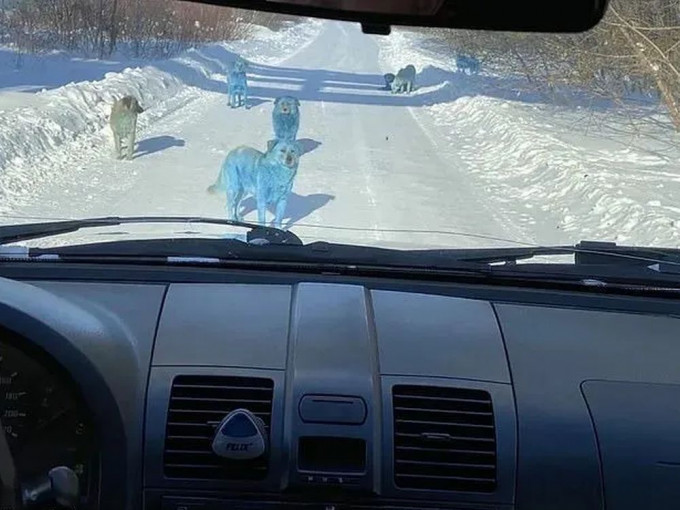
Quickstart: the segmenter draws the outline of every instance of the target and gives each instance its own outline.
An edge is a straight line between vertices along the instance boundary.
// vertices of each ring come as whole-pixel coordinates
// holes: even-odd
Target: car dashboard
[[[182,270],[171,273],[151,268],[67,268],[55,273],[46,268],[4,268],[0,285],[0,382],[3,393],[2,425],[19,482],[26,483],[57,465],[69,465],[79,477],[81,509],[186,510],[309,508],[470,509],[566,509],[671,508],[678,499],[680,385],[678,304],[670,299],[459,284],[249,272]],[[232,452],[218,456],[213,447],[226,417],[237,409],[261,421],[266,450],[253,459],[231,444]]]

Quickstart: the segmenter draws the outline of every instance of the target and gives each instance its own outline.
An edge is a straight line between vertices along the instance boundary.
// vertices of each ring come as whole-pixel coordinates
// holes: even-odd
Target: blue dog
[[[466,69],[471,72],[468,74],[478,74],[480,67],[480,63],[478,59],[474,57],[465,55],[458,55],[456,58],[457,71],[465,73]]]
[[[290,96],[282,96],[275,100],[272,114],[273,126],[276,141],[295,141],[296,139],[300,121],[300,103],[297,98]],[[269,142],[268,149],[271,149],[274,142]]]
[[[292,189],[299,163],[301,148],[297,142],[279,141],[274,144],[265,154],[248,146],[241,146],[231,151],[224,160],[216,182],[207,189],[210,194],[225,192],[227,199],[226,206],[228,219],[243,221],[239,206],[246,193],[255,196],[257,205],[258,223],[265,226],[267,206],[275,205],[274,227],[281,228],[287,203],[288,196]]]
[[[231,74],[229,80],[229,94],[228,105],[233,108],[237,108],[241,106],[248,108],[247,104],[248,90],[247,79],[245,74],[239,75],[235,75]]]
[[[247,109],[247,104],[248,88],[246,71],[248,66],[247,64],[242,58],[238,57],[234,62],[229,72],[228,83],[228,92],[229,94],[228,103],[233,109],[244,105]]]

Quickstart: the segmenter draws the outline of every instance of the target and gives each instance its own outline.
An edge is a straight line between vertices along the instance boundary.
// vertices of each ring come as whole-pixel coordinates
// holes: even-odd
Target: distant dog
[[[281,228],[289,195],[298,169],[301,149],[297,142],[279,141],[265,153],[246,146],[241,146],[231,151],[224,160],[216,182],[207,189],[210,194],[225,192],[227,215],[229,219],[242,221],[239,205],[246,194],[254,195],[257,205],[258,223],[265,225],[268,205],[275,205],[274,227]]]
[[[474,57],[465,55],[458,55],[456,58],[457,71],[467,74],[478,74],[480,69],[480,63],[478,59]],[[466,73],[466,70],[470,72]]]
[[[233,62],[229,71],[228,80],[228,105],[233,108],[237,108],[241,106],[247,107],[248,87],[246,74],[248,66],[247,62],[240,57],[239,57]]]
[[[129,95],[115,101],[112,107],[109,124],[113,133],[114,139],[115,152],[117,159],[122,159],[124,155],[122,150],[123,140],[125,145],[125,155],[126,159],[131,160],[134,154],[136,130],[137,119],[137,115],[144,112],[136,98]]]
[[[390,90],[393,82],[395,78],[395,75],[391,73],[388,73],[384,75],[385,82],[385,86],[386,90]]]
[[[409,65],[398,72],[391,84],[392,93],[400,93],[404,92],[409,93],[415,89],[415,84],[416,70],[413,65]]]
[[[300,121],[300,103],[297,98],[290,96],[282,96],[275,99],[272,115],[273,127],[276,141],[292,141],[296,140],[298,130]],[[273,145],[270,141],[268,149]]]
[[[237,108],[244,105],[247,109],[248,89],[247,78],[245,74],[231,74],[229,78],[228,91],[229,96],[228,101],[228,105],[233,108]]]

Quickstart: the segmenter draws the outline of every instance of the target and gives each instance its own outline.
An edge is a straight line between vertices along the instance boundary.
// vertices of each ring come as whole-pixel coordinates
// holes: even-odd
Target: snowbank
[[[63,61],[62,72],[75,82],[33,94],[11,95],[11,103],[25,101],[28,106],[18,106],[14,104],[0,115],[0,200],[6,211],[12,196],[23,193],[41,179],[49,179],[49,162],[70,157],[75,153],[91,151],[102,144],[102,136],[108,136],[108,118],[111,104],[115,99],[128,94],[135,95],[148,112],[140,117],[140,128],[178,108],[197,96],[195,88],[209,92],[222,92],[225,88],[226,67],[236,53],[259,63],[270,64],[284,60],[314,39],[320,29],[321,22],[310,20],[302,24],[277,32],[257,26],[248,40],[236,41],[189,50],[177,58],[150,63],[141,67],[128,67],[119,72],[102,72],[104,78],[94,81],[81,81],[74,74],[89,67],[80,59],[74,59],[71,68],[67,59]],[[16,72],[12,77],[16,82]]]
[[[467,77],[456,72],[454,55],[450,49],[437,48],[421,34],[397,30],[392,37],[377,39],[381,49],[381,63],[385,72],[413,63],[420,73],[419,79],[431,88],[434,75],[442,87],[434,101],[424,108],[411,109],[421,126],[446,140],[440,150],[454,152],[464,161],[471,183],[485,191],[499,215],[508,219],[526,233],[525,238],[539,244],[570,243],[582,240],[599,240],[638,245],[680,246],[680,232],[676,227],[680,219],[680,138],[670,125],[666,116],[650,106],[628,105],[623,109],[588,99],[565,106],[556,105],[529,94],[516,77],[499,76],[497,72]]]

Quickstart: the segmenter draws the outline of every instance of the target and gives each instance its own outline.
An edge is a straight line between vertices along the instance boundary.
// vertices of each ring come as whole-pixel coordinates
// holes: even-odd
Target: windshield
[[[291,230],[305,242],[324,241],[391,248],[449,248],[573,244],[581,240],[608,241],[631,245],[677,247],[680,241],[676,223],[680,209],[680,7],[670,0],[613,1],[603,22],[587,34],[557,35],[395,28],[390,36],[364,35],[358,25],[162,0],[2,0],[0,68],[0,220],[4,224],[111,216],[198,216],[260,222]],[[239,230],[228,226],[147,224],[91,230],[31,242],[40,246],[119,239],[197,235],[228,236]]]

